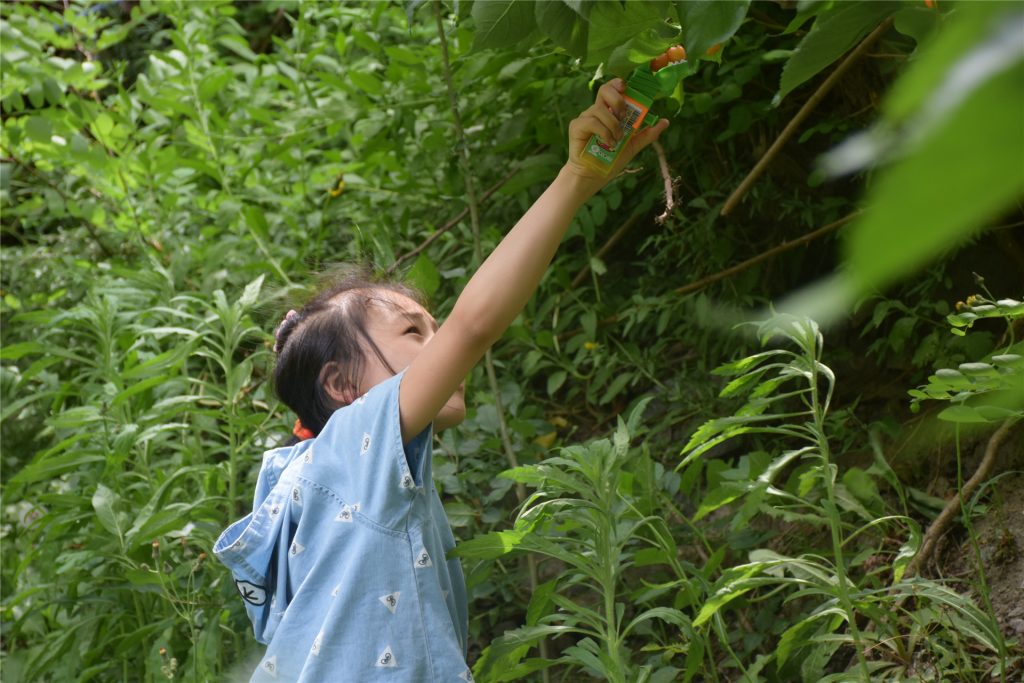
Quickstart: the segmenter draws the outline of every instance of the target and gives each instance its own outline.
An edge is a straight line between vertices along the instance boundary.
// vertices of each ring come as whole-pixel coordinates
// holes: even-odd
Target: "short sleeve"
[[[425,494],[424,477],[428,478],[431,453],[432,426],[428,426],[403,447],[400,421],[399,392],[403,374],[399,373],[374,387],[351,404],[335,412],[310,447],[308,462],[304,464],[301,476],[333,491],[349,506],[367,520],[392,530],[405,531],[409,506],[416,497]]]

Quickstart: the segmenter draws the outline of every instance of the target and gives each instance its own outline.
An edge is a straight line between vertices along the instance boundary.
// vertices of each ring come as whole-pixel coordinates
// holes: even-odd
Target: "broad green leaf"
[[[709,48],[714,45],[724,43],[738,30],[747,13],[750,2],[745,0],[723,2],[719,0],[684,0],[677,3],[677,9],[684,36],[683,45],[687,51],[688,61],[695,61],[703,57]]]
[[[955,11],[943,21],[941,31],[937,32],[930,41],[919,49],[917,58],[904,75],[895,82],[883,105],[884,116],[895,121],[899,121],[919,110],[948,79],[948,74],[959,65],[963,64],[966,54],[976,50],[986,37],[1001,26],[1011,27],[1015,16],[1019,16],[1019,6],[1014,3],[986,2],[964,2],[957,4]]]
[[[637,0],[624,7],[618,2],[598,2],[593,5],[590,14],[590,28],[588,37],[586,63],[593,64],[607,61],[614,50],[625,43],[632,37],[665,24],[664,18],[671,12],[669,3]]]
[[[818,16],[812,28],[803,39],[784,67],[779,90],[775,101],[781,101],[794,89],[823,70],[850,49],[887,17],[900,8],[899,3],[885,2],[839,2],[830,10]]]
[[[536,24],[540,31],[558,45],[575,57],[582,58],[586,56],[589,22],[576,11],[561,0],[540,0],[535,3],[535,16]],[[583,7],[589,8],[590,4]]]
[[[536,28],[533,3],[514,0],[492,0],[473,3],[472,15],[476,23],[473,45],[474,50],[512,47],[532,32]]]
[[[943,123],[934,126],[911,154],[880,173],[866,201],[867,211],[846,230],[846,259],[853,282],[863,291],[883,287],[919,267],[983,227],[1024,192],[1024,129],[1019,112],[1024,111],[1024,62],[1018,61],[1014,67],[982,83]]]
[[[920,45],[926,42],[940,24],[944,15],[934,9],[922,5],[907,7],[897,12],[894,16],[894,26],[897,31],[911,37]]]

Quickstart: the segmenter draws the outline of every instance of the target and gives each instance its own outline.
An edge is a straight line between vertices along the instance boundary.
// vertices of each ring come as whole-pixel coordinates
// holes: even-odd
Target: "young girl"
[[[664,119],[653,128],[637,131],[606,178],[579,164],[578,157],[591,136],[620,140],[624,83],[617,79],[600,88],[595,103],[569,125],[569,159],[556,178],[471,278],[444,324],[439,326],[410,289],[352,277],[287,316],[276,331],[274,384],[281,399],[298,414],[297,445],[267,451],[258,479],[253,512],[224,531],[213,551],[229,567],[260,642],[268,645],[251,681],[359,682],[384,681],[423,682],[473,680],[466,662],[468,618],[465,585],[459,561],[445,559],[455,542],[431,478],[432,432],[458,424],[465,417],[464,378],[523,308],[539,283],[577,209],[669,125]]]

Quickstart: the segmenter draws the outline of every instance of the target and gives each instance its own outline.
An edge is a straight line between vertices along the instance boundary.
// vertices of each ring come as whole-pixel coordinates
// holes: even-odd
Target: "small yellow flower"
[[[584,343],[584,348],[589,351],[592,351],[598,348],[598,344],[594,342],[589,341]]]
[[[971,295],[967,297],[966,306],[973,307],[977,302],[980,296],[976,295]]]
[[[955,305],[955,307],[956,311],[960,311],[967,305],[962,301],[957,301]]]

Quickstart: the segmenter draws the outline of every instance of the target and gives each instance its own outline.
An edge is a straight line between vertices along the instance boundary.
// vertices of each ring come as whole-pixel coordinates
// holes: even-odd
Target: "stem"
[[[716,282],[748,269],[761,262],[789,250],[814,240],[845,225],[860,215],[861,211],[857,211],[840,219],[799,237],[791,241],[787,241],[758,254],[740,263],[676,289],[674,294],[681,295],[697,291]]]
[[[989,617],[997,624],[997,619],[990,598],[990,591],[986,576],[984,563],[981,556],[980,547],[971,522],[971,512],[964,495],[964,484],[962,476],[962,458],[960,436],[960,424],[955,422],[955,446],[957,469],[957,483],[958,497],[962,511],[962,518],[974,553],[979,582],[978,589]],[[998,638],[999,654],[1002,661],[1001,672],[1001,682],[1005,683],[1006,657],[1005,641],[1002,637],[1001,629],[995,629]]]
[[[810,382],[816,442],[822,458],[825,487],[828,504],[826,511],[830,530],[834,560],[837,576],[837,587],[839,600],[849,623],[860,670],[861,679],[865,681],[871,680],[860,632],[853,603],[850,597],[848,581],[843,554],[842,528],[835,493],[829,446],[824,427],[825,411],[820,401],[818,385],[819,377],[818,369],[820,348],[814,343],[811,350],[811,373]]]

